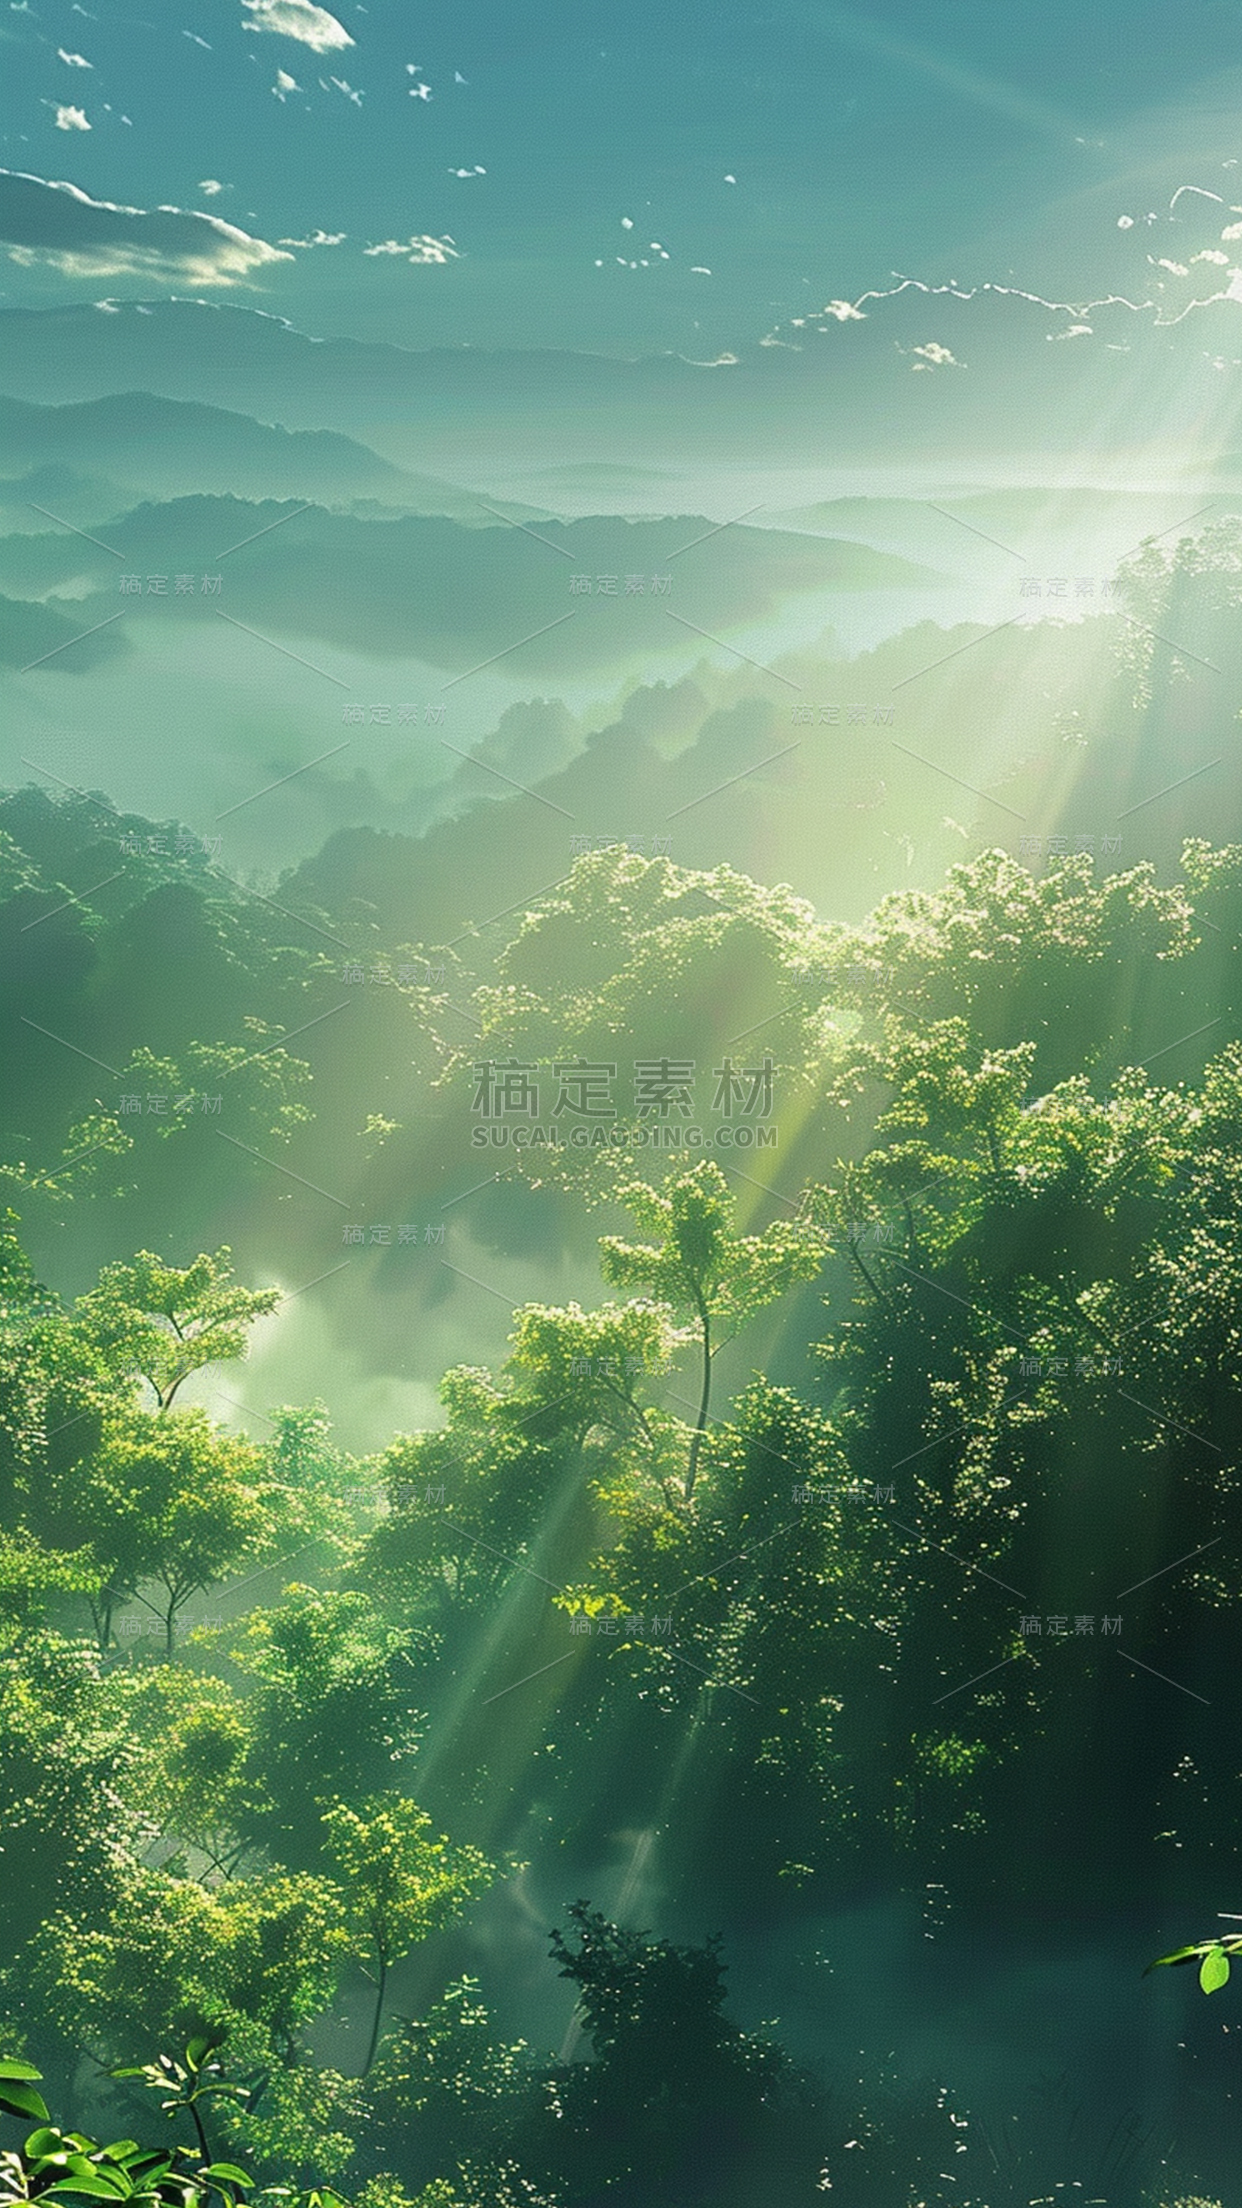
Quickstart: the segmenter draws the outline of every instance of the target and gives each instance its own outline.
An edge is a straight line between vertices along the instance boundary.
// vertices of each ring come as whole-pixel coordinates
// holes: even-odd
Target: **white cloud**
[[[303,249],[325,246],[335,246],[344,241],[348,234],[344,233],[329,234],[320,229],[306,237],[302,238],[281,238],[276,242],[281,246]]]
[[[69,52],[62,48],[58,48],[57,57],[65,64],[73,67],[90,70],[94,67],[86,58],[76,53]]]
[[[221,181],[213,179],[201,180],[197,188],[206,196],[211,197],[219,195],[227,188]]]
[[[206,288],[244,282],[258,269],[294,258],[212,215],[171,207],[146,210],[93,199],[71,184],[0,169],[0,246],[18,266],[51,266],[64,275],[94,280],[117,276]]]
[[[1226,227],[1221,234],[1222,241],[1229,242],[1242,238],[1242,222]]]
[[[54,126],[61,130],[89,131],[91,126],[83,110],[74,106],[57,105]]]
[[[411,237],[407,242],[391,240],[364,249],[364,257],[399,256],[416,265],[441,264],[460,256],[450,235],[440,239],[427,235]]]
[[[278,70],[276,81],[272,88],[273,95],[283,104],[289,92],[301,90],[294,78],[283,70]]]
[[[961,366],[952,353],[950,349],[935,341],[929,341],[923,345],[912,348],[915,359],[916,372],[919,368],[925,371],[948,365]]]
[[[253,19],[243,26],[248,30],[283,35],[305,44],[319,54],[353,46],[354,42],[343,26],[331,13],[307,0],[242,0],[243,7],[249,11]]]
[[[1128,229],[1134,226],[1134,219],[1126,215],[1124,215],[1118,218],[1117,227],[1120,229]]]
[[[865,315],[849,301],[839,299],[829,302],[823,310],[824,313],[830,315],[840,322],[867,319]]]
[[[1206,248],[1192,256],[1192,265],[1196,262],[1206,262],[1220,266],[1228,266],[1228,257],[1217,249]]]
[[[361,106],[363,93],[352,88],[346,80],[333,77],[328,81],[354,104]]]
[[[213,50],[207,41],[197,34],[186,29],[183,34],[186,38],[197,44],[205,50],[209,51]]]

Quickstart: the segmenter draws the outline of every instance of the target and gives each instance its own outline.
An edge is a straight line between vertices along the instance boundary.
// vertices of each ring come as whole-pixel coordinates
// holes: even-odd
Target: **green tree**
[[[99,1654],[85,1641],[72,1642],[43,1625],[0,1622],[0,1975],[0,1989],[28,2011],[32,1958],[38,1952],[41,1923],[58,1907],[92,1923],[105,1917],[139,1866],[156,1828],[135,1797],[142,1748],[108,1689]]]
[[[206,1364],[245,1356],[249,1329],[257,1317],[272,1314],[281,1299],[278,1289],[250,1290],[231,1278],[231,1253],[226,1246],[212,1256],[201,1253],[188,1268],[172,1267],[150,1252],[140,1250],[132,1261],[105,1265],[97,1285],[77,1302],[76,1311],[82,1331],[96,1343],[116,1368],[148,1382],[158,1410],[166,1413],[183,1381]]]
[[[137,1410],[112,1415],[95,1450],[85,1464],[75,1464],[28,1504],[35,1533],[68,1551],[87,1547],[99,1577],[89,1598],[101,1649],[110,1646],[115,1608],[134,1596],[163,1620],[166,1652],[171,1655],[177,1614],[194,1594],[216,1583],[265,1538],[269,1523],[263,1480],[264,1462],[260,1449],[213,1426],[199,1408],[154,1417]],[[138,1591],[146,1584],[160,1587],[163,1599],[152,1601]]]
[[[294,1583],[277,1606],[257,1612],[229,1641],[232,1659],[259,1682],[245,1708],[250,1731],[245,1767],[245,1809],[239,1809],[239,1836],[290,1864],[326,1870],[320,1816],[331,1800],[357,1800],[384,1784],[397,1764],[414,1754],[420,1714],[410,1707],[411,1653],[421,1646],[418,1632],[385,1620],[368,1594],[359,1590],[323,1591]]]
[[[601,1268],[611,1285],[640,1290],[696,1325],[701,1354],[701,1383],[697,1417],[691,1439],[685,1479],[685,1496],[692,1497],[709,1410],[713,1360],[719,1348],[753,1316],[799,1281],[812,1279],[822,1266],[822,1238],[803,1224],[776,1221],[759,1236],[738,1235],[731,1223],[733,1203],[724,1174],[714,1161],[704,1160],[671,1182],[664,1194],[640,1182],[630,1183],[619,1193],[639,1225],[658,1239],[654,1244],[629,1244],[612,1235],[600,1238]]]
[[[820,2196],[827,2113],[826,2096],[775,2042],[741,2031],[724,2013],[725,1971],[718,1938],[700,1947],[684,1947],[621,1927],[580,1901],[570,1906],[571,1938],[552,1932],[552,1957],[578,1990],[580,2017],[595,2059],[554,2065],[550,2073],[548,2113],[528,2143],[537,2179],[547,2174],[575,2205],[606,2198],[622,2208],[678,2208],[723,2200],[742,2208],[779,2200],[800,2206]]]
[[[699,872],[617,848],[580,856],[562,885],[522,918],[487,979],[470,997],[482,1030],[468,1052],[452,1048],[442,1081],[465,1081],[474,1065],[498,1047],[524,1061],[690,1060],[711,1067],[720,1048],[720,1005],[727,1000],[738,1033],[763,1021],[782,1107],[837,1042],[825,1034],[820,1005],[807,986],[807,973],[825,934],[810,904],[782,885],[770,889],[726,865]],[[651,1173],[654,1155],[620,1119],[587,1127],[588,1143],[528,1148],[517,1168],[535,1182],[581,1191],[590,1203],[614,1199],[619,1182]]]
[[[551,1414],[547,1401],[534,1390],[527,1400],[480,1368],[454,1367],[442,1376],[439,1392],[448,1420],[440,1429],[397,1437],[374,1466],[390,1505],[371,1532],[360,1556],[359,1577],[380,1599],[404,1604],[429,1596],[449,1619],[492,1595],[525,1549],[566,1448],[565,1416]]]
[[[297,2193],[286,2183],[258,2186],[238,2164],[212,2158],[205,2121],[212,2108],[246,2107],[253,2096],[227,2075],[214,2034],[192,2035],[178,2059],[165,2054],[148,2064],[116,2066],[109,2074],[116,2080],[135,2078],[161,2095],[161,2112],[171,2123],[188,2114],[197,2144],[148,2149],[129,2137],[105,2145],[79,2129],[67,2132],[51,2122],[48,2108],[37,2088],[43,2074],[27,2061],[0,2058],[0,2113],[37,2124],[18,2150],[0,2150],[0,2204],[12,2208],[37,2200],[130,2203],[132,2208],[208,2208],[214,2198],[226,2208],[240,2208],[246,2195],[265,2208],[349,2208],[349,2202],[320,2180]],[[394,2194],[372,2196],[371,2208],[407,2208],[398,2188]],[[408,2208],[456,2208],[448,2195],[408,2204]]]
[[[257,1877],[227,1880],[213,1889],[167,1871],[145,1868],[130,1879],[107,1914],[95,1920],[66,1910],[55,1910],[43,1926],[31,1977],[45,2014],[71,2043],[88,2046],[105,2064],[136,2043],[156,2047],[202,2031],[221,2039],[232,2032],[262,2059],[288,2065],[300,2061],[302,2027],[329,2005],[350,1947],[342,1895],[332,1880],[274,1868]]]
[[[188,1853],[202,1858],[202,1883],[215,1883],[236,1873],[248,1851],[241,1829],[249,1796],[246,1767],[251,1738],[247,1704],[224,1679],[184,1665],[119,1666],[109,1674],[106,1691],[109,1702],[120,1711],[136,1754],[119,1790],[158,1835],[157,1845],[165,1851],[160,1867],[173,1870]]]
[[[431,1836],[431,1818],[407,1798],[390,1793],[371,1797],[356,1808],[339,1801],[323,1814],[329,1851],[343,1878],[355,1950],[376,1987],[375,2004],[369,2043],[361,2074],[369,2072],[378,2046],[390,1968],[431,1933],[461,1915],[472,1898],[495,1877],[495,1868],[479,1850]]]
[[[640,1435],[645,1447],[654,1447],[655,1436],[638,1398],[641,1380],[663,1377],[679,1342],[686,1338],[671,1327],[669,1310],[655,1302],[632,1301],[624,1305],[607,1304],[587,1313],[575,1303],[561,1309],[538,1304],[519,1307],[507,1367],[520,1386],[499,1415],[501,1424],[526,1430],[568,1433],[578,1446],[596,1425],[625,1441]]]
[[[449,1985],[422,2017],[406,2020],[389,2035],[367,2078],[367,2098],[371,2135],[380,2153],[415,2184],[444,2180],[455,2184],[464,2171],[490,2199],[498,2189],[498,2169],[513,2141],[530,2122],[543,2095],[535,2059],[525,2042],[506,2043],[499,2038],[477,1981],[467,1976]]]

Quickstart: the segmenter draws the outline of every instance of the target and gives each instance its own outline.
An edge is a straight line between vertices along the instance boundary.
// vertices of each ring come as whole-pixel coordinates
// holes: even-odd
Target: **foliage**
[[[1199,1982],[1204,1993],[1209,1994],[1223,1987],[1230,1978],[1230,1957],[1242,1953],[1242,1935],[1213,1936],[1156,1959],[1147,1966],[1147,1971],[1159,1967],[1184,1965],[1197,1959],[1200,1963]]]
[[[697,1326],[702,1362],[701,1394],[686,1467],[685,1490],[688,1499],[693,1493],[710,1401],[712,1361],[720,1346],[753,1316],[798,1281],[813,1278],[822,1263],[819,1238],[801,1224],[777,1221],[758,1236],[737,1235],[731,1224],[732,1201],[725,1176],[713,1160],[702,1160],[658,1193],[642,1182],[628,1183],[619,1193],[639,1225],[656,1238],[654,1243],[631,1245],[612,1235],[600,1238],[600,1263],[606,1279],[615,1286],[640,1290]]]
[[[349,1928],[357,1953],[375,1982],[376,1998],[370,2040],[361,2074],[369,2071],[378,2047],[389,1970],[417,1943],[462,1913],[471,1898],[494,1877],[494,1868],[477,1849],[430,1837],[431,1817],[403,1796],[373,1796],[356,1808],[339,1801],[323,1813],[329,1851],[343,1879]]]
[[[298,2057],[300,2027],[322,2011],[332,1996],[348,1947],[340,1893],[329,1879],[271,1869],[258,1875],[223,1881],[212,1889],[162,1870],[143,1868],[132,1875],[104,1920],[85,1921],[62,1909],[44,1923],[31,1972],[46,2016],[68,2036],[85,2039],[106,2063],[136,2038],[154,2045],[201,2032],[221,2037],[241,2022],[258,2026],[265,2054],[287,2063]]]
[[[322,1591],[295,1583],[278,1606],[257,1613],[231,1638],[233,1660],[259,1682],[247,1705],[249,1740],[243,1774],[245,1805],[239,1812],[239,1835],[291,1866],[326,1870],[319,1818],[331,1800],[355,1801],[392,1778],[392,1766],[412,1756],[418,1735],[418,1712],[411,1710],[406,1657],[421,1645],[416,1631],[386,1622],[367,1595],[359,1591]]]
[[[138,2077],[164,2094],[160,2108],[169,2119],[188,2112],[197,2135],[197,2152],[179,2145],[169,2149],[144,2149],[135,2139],[120,2139],[104,2146],[81,2131],[66,2132],[52,2125],[46,2105],[36,2089],[41,2073],[30,2064],[14,2059],[0,2060],[0,2112],[38,2121],[20,2149],[0,2151],[0,2201],[8,2208],[34,2200],[131,2202],[134,2208],[206,2208],[214,2198],[226,2208],[239,2208],[247,2200],[264,2208],[349,2208],[349,2204],[327,2187],[311,2187],[297,2195],[289,2186],[254,2187],[253,2180],[235,2163],[210,2157],[203,2115],[212,2097],[245,2098],[243,2090],[223,2077],[210,2036],[198,2036],[187,2043],[182,2061],[163,2055],[152,2065],[120,2067],[113,2075]]]
[[[231,1279],[231,1252],[223,1247],[212,1256],[200,1255],[189,1268],[172,1267],[148,1251],[140,1251],[132,1262],[106,1265],[95,1288],[77,1302],[80,1327],[116,1368],[142,1378],[152,1390],[158,1410],[166,1413],[183,1381],[205,1364],[244,1356],[250,1327],[258,1317],[274,1311],[280,1299],[277,1289],[251,1290]]]

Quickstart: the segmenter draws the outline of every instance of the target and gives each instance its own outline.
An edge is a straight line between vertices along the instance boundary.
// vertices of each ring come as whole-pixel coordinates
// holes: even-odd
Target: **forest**
[[[1122,564],[1118,605],[1086,628],[970,637],[969,696],[1028,697],[1060,651],[1054,753],[954,765],[1018,800],[1042,775],[1062,827],[1016,852],[925,807],[936,879],[875,894],[869,798],[839,821],[817,802],[860,736],[809,764],[788,879],[631,848],[637,837],[558,835],[559,878],[531,892],[533,796],[474,798],[415,836],[353,822],[276,876],[228,872],[203,836],[44,773],[0,797],[3,1184],[0,1527],[0,2198],[415,2208],[984,2208],[1076,2198],[1117,2208],[1218,2208],[1236,2196],[1239,2138],[1229,1963],[1242,1778],[1231,1722],[1242,1655],[1237,1451],[1242,1315],[1242,809],[1234,710],[1203,706],[1167,628],[1236,684],[1242,532],[1221,522]],[[563,720],[536,787],[660,786],[763,775],[771,714],[705,671],[698,686],[635,685],[607,748]],[[399,1414],[363,1432],[357,1374],[386,1373]],[[738,801],[788,807],[788,768]]]

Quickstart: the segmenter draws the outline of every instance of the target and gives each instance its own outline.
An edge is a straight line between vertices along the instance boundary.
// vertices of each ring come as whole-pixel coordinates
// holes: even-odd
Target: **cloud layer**
[[[71,184],[0,169],[0,245],[19,266],[47,265],[65,276],[93,279],[131,276],[210,287],[241,283],[265,265],[292,260],[292,256],[213,216],[168,206],[152,211],[95,200]]]

